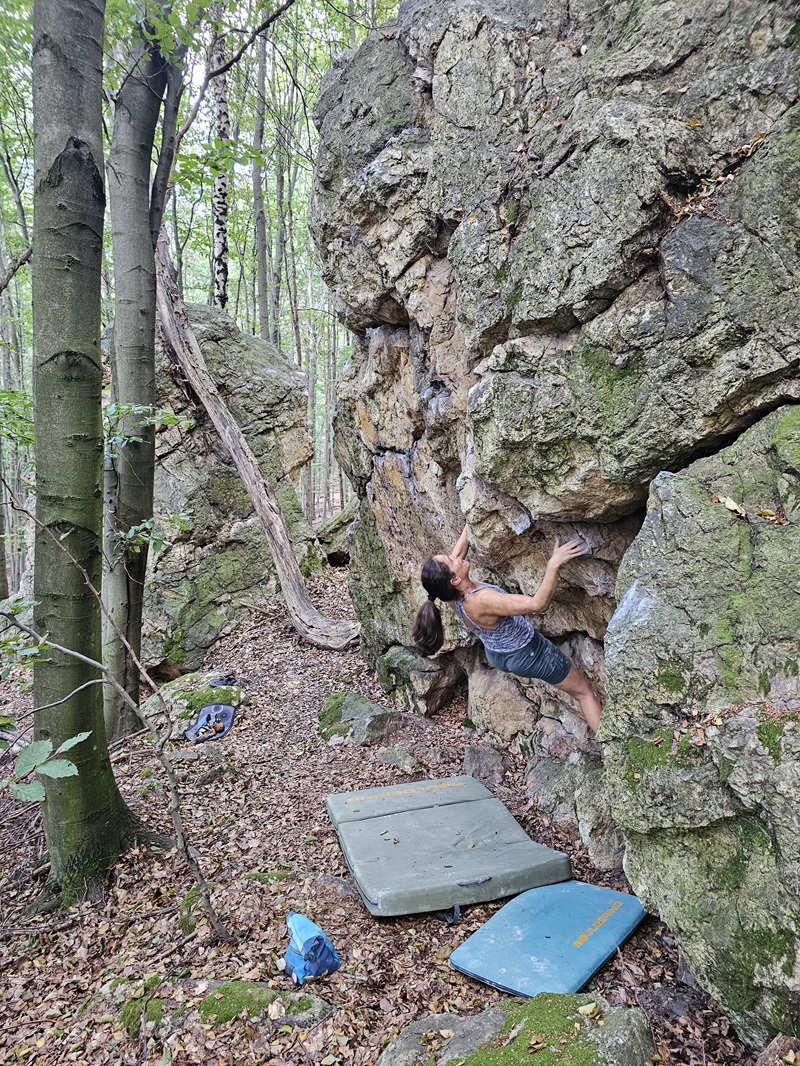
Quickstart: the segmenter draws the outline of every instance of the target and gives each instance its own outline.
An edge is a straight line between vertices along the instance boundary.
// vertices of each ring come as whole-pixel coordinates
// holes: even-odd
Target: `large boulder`
[[[312,228],[340,313],[355,331],[354,357],[338,381],[337,455],[363,501],[349,543],[358,581],[354,594],[367,648],[376,660],[392,646],[409,646],[411,621],[421,598],[417,577],[421,560],[455,542],[466,515],[477,574],[519,592],[535,590],[555,536],[584,535],[593,555],[564,570],[560,592],[542,625],[549,636],[570,641],[579,664],[589,668],[613,611],[616,567],[638,529],[651,478],[716,448],[777,404],[800,396],[796,255],[800,65],[792,11],[780,4],[644,0],[605,5],[496,0],[404,0],[397,19],[339,60],[323,82],[314,115],[322,137],[312,203]],[[465,643],[466,634],[450,621],[446,651]]]
[[[607,634],[608,694],[602,727],[612,810],[627,839],[625,867],[637,895],[669,924],[699,981],[728,1009],[741,1035],[757,1046],[778,1032],[800,1034],[800,698],[800,406],[776,410],[719,454],[697,461],[681,473],[660,475],[653,483],[646,520],[620,571],[620,605]]]
[[[190,421],[161,427],[156,435],[155,511],[157,516],[186,516],[179,526],[167,527],[167,540],[151,554],[145,595],[142,657],[147,665],[188,670],[200,666],[209,648],[241,618],[247,604],[275,593],[276,574],[263,529],[227,451],[206,414],[177,382],[163,361],[157,376],[158,406]],[[241,333],[230,318],[211,307],[189,306],[190,319],[209,371],[277,496],[298,560],[305,566],[316,565],[314,537],[294,490],[301,469],[314,453],[307,429],[307,394],[305,376],[278,348],[258,338]]]
[[[619,564],[640,530],[652,484],[654,508],[689,467],[723,450],[771,411],[800,399],[800,260],[800,39],[793,4],[752,0],[624,0],[611,4],[534,0],[401,0],[398,18],[337,62],[321,87],[315,114],[321,137],[312,208],[312,229],[341,315],[354,331],[354,356],[340,377],[335,449],[361,501],[350,535],[353,594],[367,650],[376,663],[401,662],[422,597],[417,575],[423,558],[452,546],[467,519],[474,576],[526,594],[536,589],[555,537],[584,536],[592,555],[568,565],[541,628],[604,690],[603,640],[615,610]],[[708,632],[674,626],[679,648],[702,647],[703,664],[724,663],[731,678],[687,687],[691,661],[666,657],[650,683],[658,640],[633,646],[624,667],[652,698],[629,701],[612,690],[608,718],[613,804],[589,737],[562,696],[546,686],[491,676],[480,652],[448,612],[442,659],[463,669],[470,686],[470,716],[489,738],[531,754],[529,781],[547,809],[582,834],[598,864],[612,865],[621,852],[620,824],[629,838],[628,870],[648,902],[674,924],[703,980],[723,998],[752,1042],[763,1040],[776,1024],[781,949],[795,940],[787,890],[774,898],[780,933],[771,941],[743,898],[758,895],[745,870],[737,899],[744,936],[732,933],[733,902],[699,932],[694,897],[711,913],[702,869],[654,878],[666,840],[679,855],[683,831],[725,841],[731,856],[737,839],[758,841],[786,794],[793,730],[760,720],[741,691],[742,713],[730,716],[733,678],[748,691],[763,673],[775,707],[779,690],[793,700],[792,639],[750,621],[744,646],[727,635],[740,623],[707,586]],[[689,765],[669,774],[658,761],[671,756],[675,715],[704,722],[713,712],[747,753],[772,728],[784,746],[741,771],[749,786],[771,788],[768,817],[756,807],[743,822],[738,772],[723,782],[707,746],[675,741]],[[708,501],[708,523],[692,528],[693,547],[712,558],[732,549],[717,522],[745,523],[735,512]],[[420,707],[437,688],[409,659],[406,689]],[[615,619],[612,651],[640,621],[627,598]],[[774,850],[775,884],[793,853],[788,815]],[[664,503],[664,529],[683,529],[685,513]],[[746,512],[784,540],[787,528]],[[632,574],[649,532],[625,563]],[[726,492],[735,503],[746,493],[730,485]],[[783,974],[790,999],[797,978]],[[749,655],[761,667],[741,669]]]

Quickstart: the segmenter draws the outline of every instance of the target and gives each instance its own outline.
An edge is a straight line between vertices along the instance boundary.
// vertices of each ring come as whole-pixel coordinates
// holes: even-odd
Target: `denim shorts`
[[[567,676],[571,668],[571,663],[567,656],[536,630],[528,644],[519,649],[509,652],[502,652],[486,649],[486,656],[492,666],[506,672],[525,678],[536,678],[553,685],[560,684]]]

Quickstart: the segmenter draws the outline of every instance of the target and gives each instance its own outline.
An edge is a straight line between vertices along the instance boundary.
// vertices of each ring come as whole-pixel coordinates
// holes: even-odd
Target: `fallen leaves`
[[[783,526],[791,524],[781,509],[778,511],[765,507],[756,508],[752,513],[772,525]],[[727,495],[723,496],[712,494],[711,498],[712,502],[722,504],[730,512],[740,518],[744,519],[748,518],[748,512],[744,505]]]

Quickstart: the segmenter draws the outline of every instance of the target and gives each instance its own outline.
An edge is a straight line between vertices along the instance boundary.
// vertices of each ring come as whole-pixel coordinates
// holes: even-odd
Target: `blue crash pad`
[[[530,889],[511,900],[451,954],[450,963],[457,970],[497,989],[524,997],[533,997],[542,992],[565,993],[578,992],[647,914],[635,896],[575,881],[566,882]]]
[[[225,736],[231,729],[235,718],[235,709],[232,705],[220,704],[210,704],[202,707],[195,724],[183,732],[184,738],[197,744],[212,740],[218,740]]]
[[[338,834],[343,853],[363,901],[372,915],[391,916],[449,909],[514,895],[533,886],[569,879],[572,873],[568,856],[532,841],[504,805],[476,780],[466,775],[452,778],[419,781],[328,796],[327,810]]]

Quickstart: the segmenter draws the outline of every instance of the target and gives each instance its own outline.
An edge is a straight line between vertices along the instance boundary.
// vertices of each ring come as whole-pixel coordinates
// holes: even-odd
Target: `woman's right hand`
[[[581,538],[576,537],[562,545],[557,538],[553,552],[547,564],[549,568],[557,570],[566,563],[589,552],[589,548]]]

